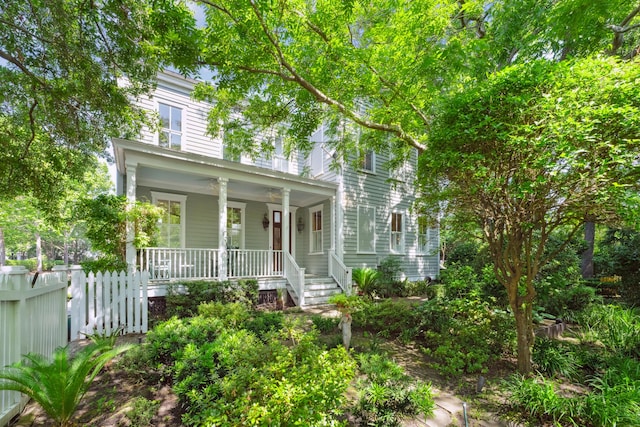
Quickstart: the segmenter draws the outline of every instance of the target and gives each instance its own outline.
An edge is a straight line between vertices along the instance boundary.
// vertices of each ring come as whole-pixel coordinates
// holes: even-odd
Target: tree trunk
[[[42,272],[43,268],[42,251],[42,241],[40,233],[36,233],[36,252],[37,266],[37,270],[38,272]]]
[[[63,257],[64,261],[64,265],[69,265],[69,237],[70,237],[68,232],[65,232],[64,237]]]
[[[4,228],[0,227],[0,267],[1,267],[5,266],[6,254],[5,242],[3,229]]]
[[[585,239],[587,247],[583,252],[581,258],[581,273],[583,279],[594,278],[594,270],[593,257],[594,253],[595,231],[595,222],[591,221],[586,221],[584,225],[584,231]]]
[[[522,374],[529,374],[532,370],[532,362],[531,357],[534,341],[534,337],[532,319],[532,305],[528,303],[520,305],[519,307],[512,307],[516,323],[517,335],[517,359],[518,371]]]

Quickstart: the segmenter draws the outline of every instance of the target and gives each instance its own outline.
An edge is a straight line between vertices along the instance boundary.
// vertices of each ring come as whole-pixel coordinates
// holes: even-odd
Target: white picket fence
[[[68,336],[73,340],[84,338],[89,334],[134,333],[146,333],[148,320],[147,288],[149,276],[147,272],[136,272],[128,275],[124,273],[102,273],[86,275],[79,267],[71,267],[71,285],[66,267],[54,272],[32,276],[22,267],[3,267],[0,273],[0,369],[17,362],[27,353],[38,353],[50,358],[55,349],[66,345]],[[0,391],[0,426],[6,426],[14,415],[19,414],[27,400],[17,392]]]
[[[70,319],[70,340],[80,339],[92,334],[104,334],[108,335],[120,331],[124,333],[146,333],[148,325],[148,308],[147,299],[149,272],[117,273],[91,273],[87,275],[80,269],[74,269],[71,273],[70,301],[69,305]]]

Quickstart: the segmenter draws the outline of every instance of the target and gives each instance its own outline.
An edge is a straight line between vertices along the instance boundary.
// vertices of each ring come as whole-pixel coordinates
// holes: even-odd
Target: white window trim
[[[231,201],[227,201],[227,209],[232,208],[239,208],[241,211],[240,219],[241,223],[240,247],[239,249],[245,249],[245,235],[246,223],[245,219],[246,203],[240,202]],[[227,228],[227,236],[229,232]]]
[[[325,218],[323,210],[324,206],[323,204],[309,208],[309,222],[308,220],[309,228],[309,255],[320,255],[324,254],[324,222]],[[321,250],[313,252],[311,249],[311,244],[313,240],[313,213],[320,211],[322,220],[320,233],[321,239],[320,246]]]
[[[172,107],[181,109],[181,122],[182,126],[181,137],[181,146],[180,151],[186,151],[187,132],[186,131],[186,106],[179,104],[169,100],[163,99],[155,99],[155,110],[159,115],[160,104],[163,104]],[[155,139],[156,146],[160,146],[160,134],[163,128],[160,125],[160,129],[156,132]]]
[[[180,203],[180,234],[181,248],[185,248],[186,240],[186,204],[187,196],[177,194],[151,191],[152,199],[152,204],[157,206],[158,200],[167,200],[172,202],[176,202]]]
[[[405,255],[406,251],[406,227],[407,223],[406,218],[406,213],[402,211],[397,210],[393,210],[390,215],[389,220],[389,250],[391,254]],[[392,224],[393,214],[401,214],[401,239],[402,247],[400,251],[394,249],[392,245],[393,237],[393,231]]]
[[[376,254],[377,240],[377,227],[376,207],[367,205],[358,205],[356,215],[357,222],[356,226],[357,254]],[[360,238],[359,234],[360,228],[360,213],[359,215],[360,208],[373,209],[374,226],[373,241],[373,251],[367,251],[361,250],[360,245]]]
[[[409,162],[406,158],[400,167],[395,169],[388,166],[389,178],[393,180],[402,183],[406,183],[408,180]]]
[[[362,165],[359,169],[359,171],[364,173],[376,175],[376,169],[377,163],[376,154],[374,150],[367,150],[365,151],[365,155],[366,157],[366,153],[371,152],[372,162],[371,160],[372,165],[372,169],[371,170],[363,168]]]

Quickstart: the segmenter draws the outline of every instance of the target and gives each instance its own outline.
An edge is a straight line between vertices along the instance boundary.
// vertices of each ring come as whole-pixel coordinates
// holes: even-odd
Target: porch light
[[[263,227],[265,230],[268,229],[270,222],[267,213],[265,213],[263,217],[262,222]]]
[[[297,225],[297,229],[299,233],[303,231],[305,226],[304,222],[302,217],[299,217],[298,220]]]

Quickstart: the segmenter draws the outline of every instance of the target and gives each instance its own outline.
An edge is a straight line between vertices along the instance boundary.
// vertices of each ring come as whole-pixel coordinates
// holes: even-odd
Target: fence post
[[[85,290],[86,278],[81,266],[75,265],[70,267],[71,273],[71,308],[70,312],[71,318],[70,340],[73,341],[80,338],[80,333],[86,323],[86,294]]]
[[[52,272],[56,273],[57,278],[62,282],[68,282],[69,280],[68,274],[69,272],[70,267],[66,265],[56,265],[51,268]]]

